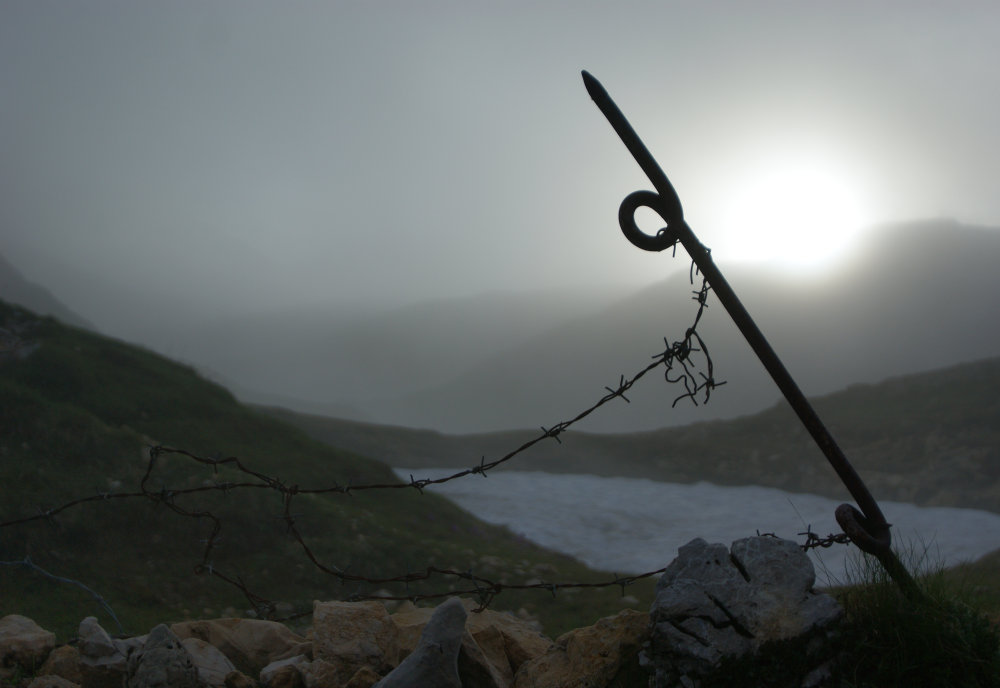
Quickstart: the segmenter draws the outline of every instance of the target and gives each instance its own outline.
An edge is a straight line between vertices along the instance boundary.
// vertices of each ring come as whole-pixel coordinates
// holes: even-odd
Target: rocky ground
[[[405,604],[392,614],[379,602],[316,602],[311,629],[301,636],[279,622],[236,618],[192,621],[158,626],[145,636],[119,639],[110,637],[92,616],[82,621],[78,639],[57,646],[55,636],[24,616],[10,615],[0,619],[0,649],[3,685],[31,688],[133,688],[169,685],[173,688],[201,688],[206,686],[290,688],[372,688],[415,650],[434,610]],[[648,630],[649,616],[630,609],[590,627],[575,629],[554,641],[540,634],[532,623],[510,614],[491,611],[475,612],[472,601],[456,602],[466,616],[457,666],[462,687],[469,688],[529,688],[535,686],[580,685],[580,679],[595,681],[589,685],[614,685],[637,667],[636,657]]]
[[[621,688],[651,684],[660,688],[710,684],[717,672],[731,671],[731,661],[744,657],[764,661],[778,648],[808,646],[810,661],[789,674],[791,685],[810,684],[801,677],[831,676],[834,630],[844,615],[835,599],[814,589],[815,575],[809,559],[795,542],[760,535],[737,541],[730,547],[697,539],[684,546],[660,579],[651,613],[627,610],[551,640],[540,633],[531,622],[508,613],[477,609],[472,601],[451,598],[430,609],[404,604],[391,614],[382,602],[315,602],[311,626],[301,635],[275,621],[229,618],[156,625],[146,636],[112,639],[93,617],[84,618],[75,641],[57,647],[55,636],[24,616],[10,615],[0,619],[0,645],[5,683],[20,688],[205,688],[210,687],[327,688]]]

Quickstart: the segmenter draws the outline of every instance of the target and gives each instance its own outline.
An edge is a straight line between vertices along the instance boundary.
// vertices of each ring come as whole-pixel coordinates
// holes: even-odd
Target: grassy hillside
[[[1000,357],[927,373],[890,379],[874,384],[854,385],[843,391],[812,400],[819,414],[877,498],[927,505],[979,508],[1000,512],[1000,381]],[[756,484],[846,499],[847,493],[788,405],[783,401],[769,410],[733,420],[707,422],[643,433],[606,435],[566,432],[559,443],[547,440],[514,460],[512,468],[638,477],[677,482],[708,481],[719,484]],[[396,466],[472,466],[483,456],[492,461],[539,433],[533,431],[457,436],[432,432],[343,421],[270,409],[269,414],[288,421],[329,444],[358,451]],[[642,384],[659,384],[655,379]]]
[[[96,614],[110,631],[117,627],[83,588],[49,579],[19,562],[26,561],[57,576],[81,582],[105,598],[129,632],[143,632],[159,621],[246,613],[251,604],[242,592],[213,575],[194,575],[212,532],[212,518],[183,516],[171,508],[214,514],[221,524],[220,536],[206,563],[292,614],[309,610],[313,599],[341,599],[382,590],[408,595],[447,591],[455,579],[403,583],[343,583],[313,566],[286,527],[282,494],[229,467],[205,466],[178,455],[161,455],[148,477],[146,496],[138,489],[149,466],[148,446],[160,444],[185,449],[202,456],[237,457],[254,471],[303,488],[397,482],[386,464],[316,441],[294,427],[237,403],[228,391],[201,378],[193,370],[145,350],[61,324],[0,302],[0,484],[4,484],[0,523],[15,521],[85,497],[107,496],[70,507],[49,518],[0,528],[0,614],[22,613],[67,638],[84,616]],[[434,566],[457,569],[506,583],[533,581],[589,581],[609,579],[570,559],[535,547],[505,530],[485,524],[442,499],[409,489],[294,497],[295,525],[323,564],[370,578],[389,577]],[[519,610],[538,616],[552,634],[622,609],[621,590],[616,587],[552,596],[542,591],[504,591],[492,608]],[[650,599],[652,580],[629,589],[643,609]],[[214,486],[231,481],[257,482],[256,488],[221,490]],[[170,493],[200,487],[205,491],[179,495]]]

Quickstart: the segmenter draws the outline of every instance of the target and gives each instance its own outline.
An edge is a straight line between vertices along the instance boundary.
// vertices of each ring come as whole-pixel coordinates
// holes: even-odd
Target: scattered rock
[[[95,660],[117,654],[121,654],[106,631],[100,625],[96,617],[88,616],[80,623],[78,631],[80,655]]]
[[[458,658],[458,671],[463,688],[508,688],[514,678],[505,654],[502,637],[496,627],[486,627],[475,638],[467,627],[463,632]]]
[[[459,598],[451,598],[436,608],[423,630],[415,650],[384,678],[376,684],[374,688],[422,688],[426,686],[434,686],[438,688],[463,688],[458,671],[458,657],[464,633],[467,613]]]
[[[512,684],[515,673],[524,662],[543,654],[552,645],[552,641],[539,633],[531,621],[516,617],[508,613],[485,610],[468,615],[458,661],[459,675],[465,688],[506,688]],[[409,603],[404,603],[392,618],[399,628],[400,646],[404,653],[412,652],[416,646],[421,632],[433,613],[434,608],[418,608]],[[476,606],[472,600],[462,600],[466,610],[471,612]]]
[[[263,684],[269,688],[302,688],[304,684],[302,675],[296,666],[286,665],[274,672],[270,677],[267,683]]]
[[[515,688],[576,688],[580,686],[599,686],[603,688],[623,688],[645,684],[649,675],[640,667],[638,657],[643,644],[649,633],[649,615],[633,610],[624,610],[615,616],[603,618],[592,626],[575,629],[559,637],[548,652],[524,664],[516,674]]]
[[[303,684],[302,669],[309,664],[309,659],[304,655],[297,656],[273,662],[263,669],[260,674],[260,683],[271,688],[294,688]]]
[[[493,688],[510,686],[512,675],[503,644],[502,638],[496,628],[488,626],[481,626],[478,640],[470,631],[471,624],[467,618],[467,624],[462,634],[461,645],[458,657],[458,672],[464,688]],[[435,611],[435,608],[419,608],[408,602],[401,610],[391,616],[399,629],[400,645],[403,655],[408,655],[415,651],[420,641],[421,635]],[[463,606],[467,611],[476,607],[472,601],[463,601]]]
[[[80,668],[80,652],[76,647],[69,645],[64,645],[54,649],[49,655],[39,672],[39,676],[58,676],[77,684],[82,684],[82,676]]]
[[[340,664],[333,664],[321,659],[316,659],[308,664],[299,668],[301,672],[307,688],[340,688],[343,684],[340,677],[342,673]],[[376,674],[376,679],[372,683],[376,682],[380,677]]]
[[[128,672],[124,688],[200,688],[198,671],[193,662],[191,656],[182,644],[180,639],[163,623],[151,629],[142,648],[131,653],[128,659]]]
[[[339,678],[342,674],[342,667],[338,664],[332,664],[321,659],[317,659],[299,667],[307,688],[370,688],[383,677],[371,667],[364,666],[357,670],[345,684]]]
[[[261,670],[274,661],[301,654],[311,655],[308,641],[280,623],[266,620],[227,618],[223,619],[191,621],[172,624],[171,629],[180,639],[195,638],[204,641],[220,650],[232,663],[236,669],[248,676],[258,676]]]
[[[488,638],[495,631],[502,637],[503,651],[512,677],[524,663],[544,654],[553,644],[552,640],[541,634],[532,619],[525,619],[503,612],[486,610],[482,612],[471,614],[467,623],[467,629],[485,651],[490,659],[498,665],[503,665],[499,658],[495,658],[489,649],[495,644]]]
[[[235,671],[235,667],[229,659],[219,650],[205,641],[197,638],[186,638],[180,642],[190,655],[198,672],[199,678],[203,683],[209,686],[223,686],[228,675]]]
[[[678,686],[697,686],[722,680],[720,672],[735,671],[727,685],[737,685],[732,681],[753,681],[752,676],[742,669],[733,669],[741,658],[751,658],[757,668],[768,667],[771,657],[783,656],[782,672],[801,680],[832,657],[829,643],[822,642],[843,614],[833,597],[813,591],[815,576],[811,561],[796,543],[772,537],[753,537],[734,542],[731,549],[698,538],[683,546],[657,584],[657,594],[650,613],[653,625],[648,651],[643,661],[653,674],[652,686],[663,688]],[[789,667],[786,660],[793,656],[801,666]]]
[[[143,635],[122,639],[112,638],[111,641],[118,652],[125,657],[129,657],[132,652],[142,649],[147,639],[147,635]]]
[[[121,688],[128,669],[126,656],[112,640],[105,630],[98,623],[96,617],[87,617],[81,623],[78,630],[80,660],[78,665],[81,676],[81,684],[89,688]]]
[[[358,670],[355,674],[342,688],[372,688],[382,677],[372,669],[366,666]],[[315,688],[336,688],[332,685],[326,686],[320,684]],[[311,685],[309,688],[313,688]]]
[[[257,688],[257,685],[255,681],[241,672],[237,670],[229,673],[225,678],[225,688]]]
[[[376,602],[344,602],[338,601],[314,602],[313,622],[313,658],[333,664],[337,682],[346,683],[359,669],[366,666],[383,675],[392,670],[398,662],[400,654],[398,639],[399,631],[383,605]]]
[[[55,634],[42,628],[29,617],[13,614],[0,618],[0,663],[4,666],[16,665],[26,669],[33,670],[41,666],[55,646]]]

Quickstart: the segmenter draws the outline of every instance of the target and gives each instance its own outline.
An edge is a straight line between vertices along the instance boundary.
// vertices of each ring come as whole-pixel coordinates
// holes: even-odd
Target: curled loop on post
[[[636,191],[625,197],[619,208],[619,225],[626,238],[635,246],[643,250],[658,252],[674,246],[679,239],[677,229],[684,221],[679,199],[675,196],[671,199],[665,200],[662,195],[651,191]],[[635,214],[640,207],[646,207],[657,213],[667,225],[655,235],[650,235],[642,231],[636,223]]]
[[[855,545],[864,552],[876,556],[886,555],[890,550],[891,544],[890,525],[883,520],[879,522],[868,518],[860,511],[850,504],[842,504],[835,510],[835,517],[839,525]]]

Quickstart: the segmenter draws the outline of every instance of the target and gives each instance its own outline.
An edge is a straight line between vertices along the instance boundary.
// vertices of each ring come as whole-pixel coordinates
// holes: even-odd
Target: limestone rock
[[[502,637],[496,628],[490,625],[483,625],[478,630],[478,640],[470,631],[471,625],[468,621],[463,633],[458,658],[458,673],[464,688],[507,688],[512,681],[513,673],[506,655]],[[409,604],[391,616],[399,629],[400,645],[403,654],[408,655],[414,651],[418,645],[422,633],[435,611],[435,608],[419,608]],[[463,605],[467,611],[475,607],[473,601],[463,600]]]
[[[341,688],[343,683],[340,677],[342,673],[340,665],[331,663],[321,659],[314,659],[313,661],[300,667],[301,672],[307,688]],[[378,674],[375,674],[376,678],[372,683],[376,682],[380,678]]]
[[[514,674],[523,663],[545,653],[552,644],[551,640],[540,634],[530,622],[516,617],[508,613],[485,610],[468,615],[458,661],[459,675],[465,688],[506,688],[513,683]],[[392,617],[399,628],[400,646],[404,653],[412,652],[415,648],[421,632],[434,611],[434,608],[418,608],[406,602]],[[464,607],[470,612],[477,606],[470,600],[463,600]]]
[[[29,617],[13,614],[0,618],[0,664],[6,666],[17,665],[32,671],[41,665],[55,646],[55,634],[42,628]]]
[[[458,658],[458,671],[463,688],[509,688],[513,679],[513,674],[505,655],[502,637],[494,627],[486,627],[476,639],[467,627],[463,633]]]
[[[398,629],[383,605],[376,602],[344,602],[338,601],[318,602],[314,603],[313,622],[313,655],[315,660],[322,660],[337,667],[334,671],[339,682],[346,683],[361,667],[366,666],[383,675],[389,672],[399,661]]]
[[[229,673],[225,678],[225,688],[256,688],[257,685],[255,681],[241,672],[237,670]]]
[[[82,620],[78,630],[79,642],[78,646],[81,656],[94,660],[118,654],[124,656],[115,645],[109,635],[100,625],[96,617],[90,616]]]
[[[205,641],[197,638],[185,638],[181,643],[190,656],[198,672],[200,681],[209,686],[225,686],[225,677],[236,669],[230,660],[219,650]]]
[[[376,684],[374,688],[422,688],[426,686],[434,686],[438,688],[463,688],[458,671],[458,657],[464,633],[467,613],[459,598],[451,598],[436,608],[423,630],[415,650],[384,678]]]
[[[27,686],[27,688],[80,688],[80,684],[66,679],[60,676],[54,675],[38,675]]]
[[[366,666],[358,670],[355,674],[342,688],[372,688],[382,677],[373,670]],[[315,688],[337,688],[334,686],[318,686]],[[312,687],[307,684],[308,688],[314,688]]]
[[[54,649],[49,655],[39,672],[39,676],[58,676],[77,684],[82,684],[82,676],[80,668],[80,652],[76,647],[69,645],[64,645]]]
[[[260,674],[260,680],[261,684],[270,688],[296,688],[304,683],[302,672],[305,666],[309,664],[309,659],[303,655],[296,656],[273,662],[263,669]]]
[[[304,685],[302,674],[295,666],[285,665],[273,673],[266,684],[267,688],[302,688]]]
[[[133,651],[128,659],[128,673],[124,688],[200,688],[198,673],[190,655],[182,644],[180,639],[164,624],[160,624],[151,630],[141,650]]]
[[[111,641],[118,653],[127,658],[134,652],[142,649],[147,639],[148,635],[144,635],[120,639],[112,637]]]
[[[515,688],[576,688],[580,686],[599,686],[603,688],[625,688],[631,686],[645,685],[649,675],[639,666],[638,654],[649,633],[649,615],[633,610],[624,610],[615,616],[603,618],[592,626],[575,629],[559,637],[547,653],[524,664],[516,674]]]
[[[522,664],[545,653],[553,644],[551,640],[540,633],[530,622],[507,613],[485,610],[479,613],[471,614],[467,623],[467,629],[492,663],[503,670],[505,677],[509,675],[510,683]]]
[[[171,629],[180,639],[195,638],[204,641],[220,650],[232,663],[236,669],[248,676],[258,676],[261,670],[274,661],[301,654],[310,654],[307,640],[279,622],[253,619],[226,618],[222,619],[191,621],[172,624]]]
[[[340,663],[331,663],[321,659],[316,659],[311,662],[299,666],[306,688],[370,688],[383,677],[371,667],[364,666],[357,670],[345,684],[341,678],[344,672],[343,667]]]
[[[803,675],[829,659],[827,644],[814,642],[833,630],[843,613],[834,599],[813,589],[815,576],[811,561],[796,543],[772,537],[752,537],[734,542],[731,549],[697,539],[680,548],[678,557],[671,563],[657,584],[657,592],[650,614],[653,625],[646,662],[653,674],[652,685],[657,687],[698,686],[716,676],[721,663],[743,657],[754,657],[760,666],[767,662],[762,650],[772,653],[790,643],[802,643],[802,651],[793,654],[805,658],[807,648],[815,655],[804,660]]]
[[[79,639],[78,646],[80,655],[79,668],[81,676],[81,684],[87,688],[121,688],[128,669],[125,655],[100,625],[95,617],[86,617],[80,624],[78,632]]]

